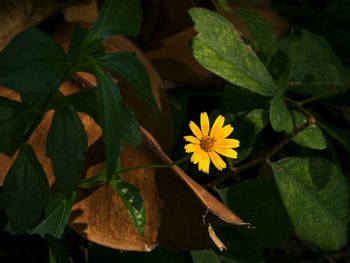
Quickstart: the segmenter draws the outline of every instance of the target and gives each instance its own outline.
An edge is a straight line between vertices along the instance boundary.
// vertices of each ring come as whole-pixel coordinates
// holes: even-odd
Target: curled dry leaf
[[[0,50],[2,50],[13,37],[18,33],[22,31],[31,26],[34,26],[45,20],[45,19],[62,9],[63,7],[78,4],[89,0],[66,0],[48,1],[26,0],[2,0],[0,3],[0,18],[1,22],[0,27]]]
[[[78,193],[78,201],[73,207],[69,224],[76,232],[90,240],[99,244],[118,249],[126,250],[149,251],[159,244],[166,245],[183,250],[203,249],[219,245],[220,250],[224,248],[211,226],[231,224],[240,225],[248,225],[187,175],[177,166],[165,169],[142,169],[130,171],[122,175],[124,180],[140,189],[146,211],[146,221],[144,237],[140,237],[135,228],[120,196],[108,185],[86,190],[80,189]],[[124,169],[142,164],[162,163],[169,164],[173,162],[162,149],[169,149],[169,138],[171,138],[171,120],[169,112],[169,105],[166,101],[166,95],[162,89],[162,82],[157,73],[136,47],[124,37],[115,37],[106,43],[107,50],[114,51],[135,51],[145,65],[151,80],[152,89],[158,104],[162,110],[159,119],[151,121],[147,115],[151,115],[151,109],[146,110],[147,105],[141,104],[134,95],[128,92],[125,83],[121,82],[124,97],[136,113],[142,126],[143,144],[138,147],[125,147],[121,157],[121,164]],[[83,176],[93,176],[104,169],[104,151],[101,136],[101,131],[92,118],[84,114],[79,114],[88,136],[88,147],[86,166]],[[49,178],[50,186],[55,182],[50,161],[45,155],[45,146],[48,129],[52,116],[52,112],[48,112],[44,119],[29,140],[35,151]],[[9,158],[4,154],[0,154],[0,182],[2,183],[5,176],[14,159]],[[68,25],[56,34],[56,39],[63,47],[68,45],[71,26]],[[61,85],[60,90],[66,95],[79,91],[79,88],[68,82]],[[0,88],[0,95],[13,99],[19,98],[15,93],[4,88]],[[81,74],[90,84],[94,86],[94,79],[91,75]]]

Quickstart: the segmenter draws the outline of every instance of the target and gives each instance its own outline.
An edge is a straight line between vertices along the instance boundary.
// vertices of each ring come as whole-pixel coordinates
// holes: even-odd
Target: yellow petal
[[[185,151],[186,153],[190,153],[194,152],[201,151],[201,149],[199,145],[191,143],[190,143],[186,145],[185,146]]]
[[[209,156],[214,165],[217,169],[221,171],[224,168],[226,168],[226,164],[222,159],[216,152],[212,151],[213,152],[209,152]]]
[[[194,162],[192,163],[197,164],[199,161],[199,157],[197,152],[194,152],[192,156],[191,157],[191,162]]]
[[[206,151],[204,155],[203,155],[204,157],[201,162],[202,162],[202,171],[205,173],[209,174],[210,160],[209,156],[207,152]]]
[[[192,121],[191,121],[189,125],[190,128],[193,133],[198,139],[202,139],[203,137],[202,133],[198,126]]]
[[[220,141],[220,140],[224,139],[232,133],[234,129],[233,128],[231,125],[226,125],[216,133],[214,137],[215,137],[216,141]]]
[[[214,147],[221,148],[235,148],[239,147],[240,142],[238,141],[240,140],[232,139],[221,139],[223,140],[216,141],[214,145]]]
[[[222,155],[230,158],[235,158],[233,159],[237,158],[237,153],[236,151],[232,149],[228,149],[218,148],[214,147],[213,150],[218,153]]]
[[[202,112],[204,113],[201,113],[200,117],[200,121],[202,134],[204,137],[207,137],[209,133],[209,127],[210,125],[208,116],[206,112]]]
[[[219,115],[215,121],[210,132],[210,137],[214,137],[215,135],[223,126],[225,119],[222,115]]]
[[[200,140],[197,138],[193,136],[184,136],[184,139],[189,142],[196,144],[200,144]]]

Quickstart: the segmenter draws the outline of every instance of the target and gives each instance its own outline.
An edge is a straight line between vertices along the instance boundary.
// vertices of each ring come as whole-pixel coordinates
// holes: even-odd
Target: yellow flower
[[[218,154],[231,158],[237,158],[237,152],[233,148],[239,147],[239,140],[227,138],[234,130],[231,125],[224,125],[225,118],[223,116],[219,115],[215,121],[211,129],[209,119],[206,112],[200,114],[200,128],[192,121],[190,122],[189,127],[195,136],[184,136],[184,139],[190,143],[184,146],[187,153],[192,153],[191,162],[198,165],[199,171],[203,171],[205,173],[209,173],[210,160],[212,161],[215,167],[219,170],[226,168],[226,164]]]

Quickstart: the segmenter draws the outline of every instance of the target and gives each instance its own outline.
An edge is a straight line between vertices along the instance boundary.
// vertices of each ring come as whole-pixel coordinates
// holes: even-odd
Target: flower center
[[[201,149],[207,152],[211,151],[213,147],[215,140],[215,138],[212,138],[208,136],[207,137],[203,137],[200,142],[200,145]]]

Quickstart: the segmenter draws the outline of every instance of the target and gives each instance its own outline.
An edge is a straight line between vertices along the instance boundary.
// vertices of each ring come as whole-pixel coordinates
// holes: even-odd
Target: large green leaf
[[[121,34],[131,36],[135,36],[139,33],[141,25],[142,17],[141,0],[135,0],[131,1],[127,0],[106,0],[100,12],[98,17],[91,28],[87,33],[85,40],[85,43],[91,43],[97,40],[104,39],[108,38],[112,36]]]
[[[270,106],[270,119],[271,125],[275,131],[282,132],[280,131],[285,131],[290,132],[293,128],[293,122],[292,115],[284,101],[281,96],[275,96],[272,100]]]
[[[221,108],[224,113],[235,113],[242,112],[251,111],[255,109],[262,109],[266,107],[270,98],[265,96],[262,96],[256,93],[254,93],[249,90],[233,85],[230,83],[225,83],[224,89],[222,93],[222,103]]]
[[[349,216],[349,184],[338,167],[331,162],[324,159],[316,158],[296,158],[293,157],[281,160],[272,164],[273,171],[276,182],[283,201],[296,232],[303,240],[323,249],[332,250],[337,250],[346,244],[348,232],[347,228]]]
[[[34,28],[31,28],[18,34],[9,44],[5,49],[0,58],[0,84],[17,91],[23,95],[36,94],[43,94],[48,95],[50,90],[57,89],[63,80],[67,69],[67,59],[63,49],[56,44],[49,36]]]
[[[100,63],[106,67],[110,71],[114,74],[118,75],[125,79],[128,82],[135,93],[138,96],[146,102],[155,109],[157,109],[157,105],[153,96],[151,85],[149,80],[147,71],[142,63],[138,58],[134,52],[115,52],[117,53],[108,54],[98,59]]]
[[[18,148],[25,134],[30,127],[35,121],[38,116],[38,110],[34,108],[19,102],[10,100],[6,98],[0,97],[0,138],[2,138],[0,141],[0,152],[4,152],[9,155],[13,155]]]
[[[103,137],[105,146],[107,165],[107,174],[110,175],[114,173],[119,155],[121,151],[123,139],[132,145],[137,145],[141,143],[141,137],[138,125],[134,115],[126,106],[123,102],[119,89],[113,81],[111,77],[98,66],[94,69],[97,81],[97,86],[98,108],[100,124],[103,132]]]
[[[53,195],[50,199],[49,203],[45,209],[45,217],[43,221],[32,230],[31,230],[30,234],[38,234],[42,237],[44,237],[48,234],[56,238],[60,239],[63,233],[68,221],[71,211],[74,202],[77,196],[74,191],[69,198],[59,195]]]
[[[292,138],[292,141],[302,146],[310,148],[315,149],[321,150],[326,148],[327,144],[324,136],[321,130],[315,125],[311,125],[311,126],[304,130],[303,131]],[[294,128],[302,126],[307,120],[307,117],[303,114],[299,112],[295,111],[292,111],[293,120],[293,124]]]
[[[345,91],[347,87],[345,85],[345,80],[342,72],[338,69],[332,64],[322,59],[316,58],[312,58],[300,64],[294,69],[293,74],[293,78],[292,81],[296,82],[292,87],[294,91],[305,94],[310,95],[315,95],[325,97],[329,97]]]
[[[255,13],[244,9],[240,9],[235,11],[238,15],[241,20],[247,25],[253,37],[254,44],[259,52],[261,52],[268,57],[270,57],[276,53],[278,48],[277,36],[275,30],[271,24],[259,16]]]
[[[66,193],[70,193],[74,191],[82,173],[85,161],[85,154],[87,147],[87,138],[84,127],[78,115],[73,107],[65,97],[61,94],[57,93],[57,101],[55,111],[48,134],[47,141],[46,153],[51,159],[57,184],[60,190]]]
[[[69,95],[67,98],[76,110],[76,111],[85,113],[92,117],[96,123],[100,123],[99,121],[99,117],[97,103],[97,90],[96,88],[92,88],[87,90],[86,90]]]
[[[206,68],[234,84],[245,88],[262,95],[269,96],[274,96],[280,93],[269,73],[265,67],[252,50],[242,40],[238,32],[228,20],[214,12],[201,8],[191,8],[189,12],[195,24],[195,29],[199,34],[193,39],[192,44],[193,53],[196,60]]]
[[[288,56],[293,65],[292,75],[292,81],[295,83],[289,87],[294,91],[300,93],[319,96],[320,95],[328,96],[332,94],[336,94],[346,89],[345,83],[346,75],[344,68],[340,60],[323,36],[303,30],[300,36],[290,35],[280,41],[280,47]],[[306,83],[303,86],[302,83]]]
[[[142,197],[140,193],[139,189],[130,184],[118,179],[113,178],[110,183],[113,189],[119,194],[123,201],[126,207],[134,225],[141,236],[145,235],[144,234],[144,230],[146,221],[146,213]]]
[[[255,246],[262,248],[266,248],[274,246],[287,239],[293,231],[293,228],[275,183],[272,179],[259,179],[246,181],[225,189],[219,190],[219,194],[224,203],[248,222],[249,222],[256,228],[252,229],[238,229],[239,233],[248,241]]]
[[[16,159],[5,178],[1,194],[1,201],[12,228],[17,234],[23,234],[35,225],[47,203],[49,191],[47,178],[43,169],[30,145],[24,143],[21,147]]]

